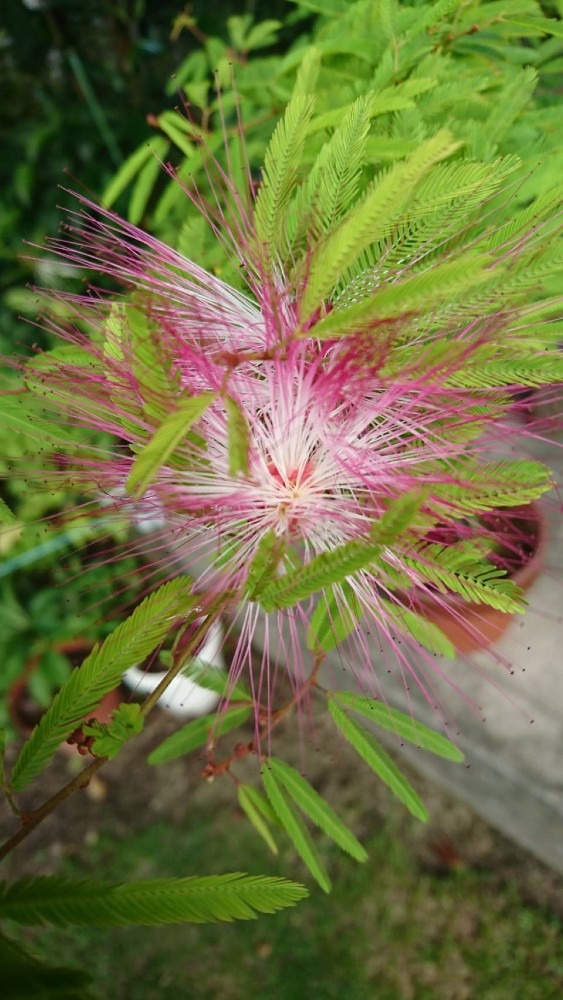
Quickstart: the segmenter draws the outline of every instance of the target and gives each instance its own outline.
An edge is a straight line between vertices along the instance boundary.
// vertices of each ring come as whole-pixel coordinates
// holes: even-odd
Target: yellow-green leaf
[[[379,701],[351,692],[340,691],[332,693],[331,697],[342,707],[358,713],[369,719],[375,725],[394,733],[402,739],[406,740],[443,758],[456,762],[463,762],[464,756],[457,746],[448,739],[409,716]]]
[[[428,818],[426,809],[415,791],[395,763],[371,735],[347,715],[338,705],[334,699],[330,699],[328,705],[330,713],[336,725],[344,737],[354,748],[369,766],[416,818],[426,822]]]
[[[213,392],[205,392],[200,395],[183,400],[158,429],[135,459],[126,484],[127,493],[140,498],[155,478],[160,468],[164,466],[196,422],[205,412],[215,397]]]

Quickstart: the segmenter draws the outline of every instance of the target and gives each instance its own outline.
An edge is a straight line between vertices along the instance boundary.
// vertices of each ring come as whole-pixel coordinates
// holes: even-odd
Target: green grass
[[[523,904],[514,888],[497,885],[493,875],[465,870],[441,876],[421,872],[389,831],[383,830],[367,844],[371,856],[366,866],[355,865],[323,843],[323,856],[336,885],[329,897],[312,885],[310,898],[292,910],[251,922],[225,925],[129,929],[109,932],[95,929],[20,931],[42,956],[58,963],[80,963],[94,974],[100,997],[122,1000],[306,1000],[550,1000],[560,997],[563,978],[563,925],[553,917]],[[245,823],[223,809],[220,816],[199,816],[200,823],[183,831],[160,822],[125,840],[104,834],[80,857],[65,859],[59,873],[125,879],[239,870],[277,874],[307,881],[289,846],[277,859],[270,858]]]

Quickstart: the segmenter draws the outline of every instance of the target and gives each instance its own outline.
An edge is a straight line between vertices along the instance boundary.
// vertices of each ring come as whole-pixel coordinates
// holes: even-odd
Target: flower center
[[[273,481],[289,491],[290,495],[294,498],[300,495],[301,488],[310,482],[314,469],[314,465],[312,461],[308,461],[303,467],[291,468],[288,470],[281,470],[274,462],[270,462],[267,466],[267,470]]]

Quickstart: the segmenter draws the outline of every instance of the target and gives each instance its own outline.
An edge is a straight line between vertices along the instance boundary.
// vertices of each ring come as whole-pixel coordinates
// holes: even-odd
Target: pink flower
[[[51,249],[73,265],[102,274],[125,289],[122,297],[95,291],[68,299],[78,318],[74,329],[63,329],[52,319],[51,327],[84,354],[66,353],[37,379],[48,390],[44,407],[89,430],[110,432],[120,443],[72,457],[66,472],[85,495],[108,497],[119,516],[125,511],[142,524],[154,516],[161,527],[150,537],[154,563],[193,572],[197,592],[226,595],[227,610],[239,620],[240,633],[232,669],[235,678],[249,661],[256,628],[263,628],[265,645],[258,701],[269,700],[276,671],[287,664],[298,682],[306,669],[302,635],[321,596],[333,597],[332,609],[363,623],[362,628],[352,629],[346,658],[363,683],[378,688],[372,665],[373,633],[391,663],[411,677],[433,699],[420,672],[414,669],[408,645],[421,651],[411,629],[400,639],[402,616],[415,591],[437,593],[429,567],[431,532],[452,524],[457,546],[465,544],[455,525],[468,513],[468,497],[476,493],[475,510],[488,509],[482,495],[501,492],[507,476],[500,467],[480,481],[477,465],[524,431],[506,420],[507,402],[497,387],[469,388],[459,376],[493,353],[516,316],[503,302],[479,316],[445,308],[432,325],[422,325],[416,349],[400,335],[413,318],[398,316],[371,328],[361,323],[350,336],[316,337],[317,324],[354,302],[354,289],[324,302],[310,317],[300,315],[308,275],[287,276],[280,261],[256,243],[250,214],[241,211],[237,230],[223,232],[247,279],[247,293],[240,292],[155,239],[82,198],[82,206]],[[351,542],[366,543],[392,503],[409,494],[418,496],[410,523],[370,561],[316,594],[267,613],[249,584],[255,559],[270,538],[274,555],[269,582],[289,578],[296,568]],[[125,487],[143,449],[183,400],[210,393],[205,411],[156,470],[140,498],[128,497]],[[233,468],[233,418],[248,437],[244,460]],[[405,277],[404,263],[393,274],[372,271],[366,287],[377,289]]]

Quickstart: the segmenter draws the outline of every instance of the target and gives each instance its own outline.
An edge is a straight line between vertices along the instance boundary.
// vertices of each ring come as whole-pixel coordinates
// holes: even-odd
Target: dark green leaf
[[[237,919],[254,919],[258,913],[272,913],[294,904],[309,894],[305,887],[281,878],[233,873],[213,876],[163,879],[114,884],[90,879],[74,880],[47,877],[25,878],[13,883],[0,883],[0,915],[25,925],[94,926],[113,927],[131,925],[156,925],[172,923],[230,921]]]
[[[47,965],[30,953],[20,944],[0,934],[0,961],[2,992],[3,1000],[94,1000],[94,995],[91,991],[91,977],[83,970]]]
[[[0,731],[0,786],[3,790],[6,784],[5,777],[5,770],[4,759],[5,749],[6,733],[3,727]]]
[[[250,707],[236,707],[221,712],[208,714],[192,721],[170,736],[149,755],[148,762],[153,765],[160,764],[188,753],[195,749],[205,746],[212,740],[212,746],[216,745],[221,736],[243,724],[250,715],[251,711]]]

